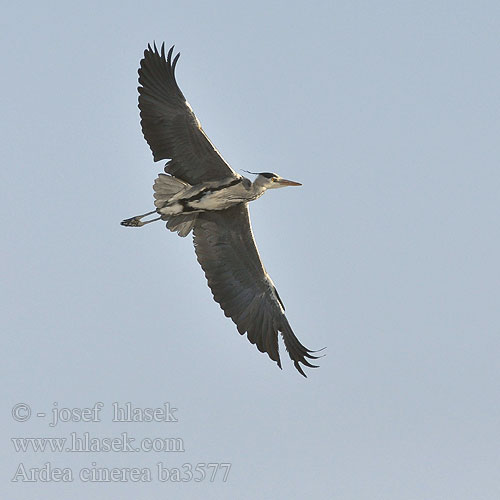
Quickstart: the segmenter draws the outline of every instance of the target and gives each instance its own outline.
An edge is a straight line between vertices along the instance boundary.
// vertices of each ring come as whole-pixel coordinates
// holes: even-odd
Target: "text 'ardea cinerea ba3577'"
[[[297,370],[305,376],[302,366],[317,367],[308,360],[319,358],[302,345],[293,332],[285,315],[285,309],[272,280],[262,264],[253,236],[249,216],[248,203],[262,196],[266,190],[289,186],[300,186],[300,183],[284,179],[277,174],[266,172],[259,173],[253,182],[237,173],[229,166],[209,140],[177,84],[175,77],[175,69],[180,53],[173,58],[173,46],[166,56],[163,43],[161,49],[148,45],[140,64],[139,75],[139,103],[142,131],[153,153],[154,161],[169,159],[164,169],[165,173],[160,173],[153,186],[156,210],[121,221],[124,226],[139,227],[158,220],[166,221],[166,227],[184,237],[192,231],[197,259],[204,271],[215,301],[219,303],[226,316],[233,320],[240,334],[247,333],[248,340],[264,352],[281,367],[278,345],[278,332],[281,332],[285,347]],[[155,219],[142,220],[155,213]]]

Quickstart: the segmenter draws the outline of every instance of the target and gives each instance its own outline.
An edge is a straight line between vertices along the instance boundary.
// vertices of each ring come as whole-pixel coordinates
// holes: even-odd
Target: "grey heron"
[[[173,46],[166,55],[163,43],[159,52],[156,44],[148,45],[139,67],[139,104],[142,132],[152,152],[154,161],[169,160],[153,184],[155,210],[121,221],[124,226],[139,227],[158,220],[166,221],[166,228],[185,238],[192,230],[195,251],[215,300],[236,325],[241,336],[247,333],[247,339],[281,367],[278,345],[278,331],[282,336],[285,347],[297,370],[305,377],[302,366],[315,367],[309,360],[318,358],[297,339],[285,315],[285,308],[273,282],[263,266],[253,237],[248,208],[248,203],[262,196],[266,190],[288,186],[300,186],[300,183],[284,179],[275,173],[259,172],[253,182],[235,172],[223,158],[207,137],[193,111],[176,82],[175,69],[180,53],[173,57]],[[143,218],[154,214],[158,217],[147,220]]]

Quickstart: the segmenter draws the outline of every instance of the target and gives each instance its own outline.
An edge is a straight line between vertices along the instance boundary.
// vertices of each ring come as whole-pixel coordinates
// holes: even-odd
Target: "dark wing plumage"
[[[139,103],[142,131],[152,151],[154,160],[170,159],[166,166],[165,171],[191,184],[223,178],[238,176],[224,160],[205,134],[199,122],[178,86],[175,77],[175,67],[180,55],[179,53],[172,60],[173,46],[165,57],[164,43],[162,44],[160,53],[155,45],[146,49],[139,70]]]
[[[282,333],[285,346],[298,371],[306,376],[299,363],[309,367],[315,367],[307,359],[317,359],[312,352],[303,346],[294,334],[286,318],[282,304],[272,281],[264,269],[254,241],[248,211],[246,204],[241,204],[222,211],[200,213],[194,228],[194,244],[198,260],[204,271],[215,300],[236,325],[241,335],[247,332],[248,339],[262,352],[266,352],[281,367],[278,349],[278,331]]]

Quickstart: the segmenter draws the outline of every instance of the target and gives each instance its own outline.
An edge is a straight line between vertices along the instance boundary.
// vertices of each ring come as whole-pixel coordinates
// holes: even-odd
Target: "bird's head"
[[[301,186],[302,184],[297,182],[285,179],[281,177],[277,174],[270,172],[263,172],[259,173],[249,172],[247,173],[252,173],[258,175],[254,182],[254,184],[265,189],[274,189],[289,186]]]

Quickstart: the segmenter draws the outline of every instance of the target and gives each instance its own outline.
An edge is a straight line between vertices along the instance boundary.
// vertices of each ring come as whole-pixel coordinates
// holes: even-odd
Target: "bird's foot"
[[[123,220],[121,223],[121,225],[129,227],[140,227],[150,223],[161,219],[161,216],[150,220],[144,221],[142,221],[143,218],[153,214],[157,213],[155,209],[153,211],[127,219]]]
[[[144,222],[140,221],[141,217],[136,217],[138,216],[123,220],[121,223],[122,226],[131,227],[140,227],[144,225]]]

